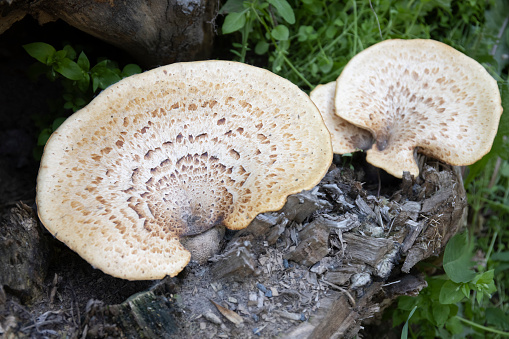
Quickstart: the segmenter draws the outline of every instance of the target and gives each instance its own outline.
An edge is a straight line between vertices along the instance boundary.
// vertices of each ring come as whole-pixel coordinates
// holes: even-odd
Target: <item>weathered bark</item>
[[[217,11],[218,1],[210,0],[154,0],[149,2],[141,0],[123,1],[67,0],[44,0],[40,1],[18,0],[0,2],[0,33],[6,30],[15,22],[29,14],[36,18],[42,24],[60,19],[76,28],[122,49],[131,54],[139,63],[148,68],[175,62],[205,59],[209,57],[211,53],[214,33],[214,21]]]
[[[146,291],[134,295],[121,304],[105,306],[103,302],[95,300],[90,300],[87,306],[87,312],[85,320],[85,324],[82,330],[82,337],[102,338],[106,337],[117,338],[169,338],[178,333],[177,323],[175,317],[175,307],[172,302],[165,297],[160,295],[156,295],[153,291]]]
[[[39,296],[42,291],[43,283],[45,279],[49,261],[50,253],[47,239],[43,235],[42,228],[38,224],[38,220],[31,208],[23,203],[19,203],[16,207],[11,208],[0,220],[0,288],[5,287],[22,299],[28,301]]]

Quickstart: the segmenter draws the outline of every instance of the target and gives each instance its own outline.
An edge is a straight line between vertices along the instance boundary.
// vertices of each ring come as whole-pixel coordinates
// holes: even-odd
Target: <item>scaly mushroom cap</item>
[[[330,138],[319,112],[307,95],[288,81],[266,70],[234,62],[208,61],[167,65],[123,80],[105,90],[87,106],[70,117],[55,131],[46,145],[37,181],[37,202],[40,219],[49,231],[94,266],[113,276],[132,280],[155,279],[178,274],[188,263],[190,255],[179,242],[180,237],[200,233],[222,223],[230,229],[243,229],[258,213],[281,209],[288,195],[314,187],[325,174],[332,160]]]
[[[336,82],[334,81],[323,85],[319,85],[312,90],[310,94],[310,98],[318,108],[331,135],[333,152],[337,154],[342,154],[354,152],[360,150],[368,150],[373,144],[371,133],[352,124],[336,115],[335,104],[334,100],[336,89]]]
[[[337,80],[335,102],[337,115],[358,126],[369,130],[377,141],[367,153],[367,161],[401,179],[404,170],[415,176],[420,173],[414,157],[414,148],[421,153],[453,165],[469,165],[482,158],[491,148],[502,112],[500,93],[496,82],[479,63],[447,45],[435,40],[387,40],[372,46],[352,58]]]

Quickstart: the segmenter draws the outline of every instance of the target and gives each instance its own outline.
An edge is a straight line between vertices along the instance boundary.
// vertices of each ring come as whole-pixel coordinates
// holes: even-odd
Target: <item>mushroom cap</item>
[[[479,63],[447,45],[437,41],[416,39],[412,40],[387,40],[367,48],[350,60],[338,78],[335,98],[336,114],[346,120],[371,132],[376,142],[367,153],[367,161],[401,179],[404,170],[415,176],[420,173],[415,160],[414,150],[453,165],[466,165],[474,163],[490,151],[502,112],[501,99],[497,83]]]
[[[180,237],[198,234],[220,224],[234,230],[245,228],[259,213],[281,209],[288,195],[314,187],[325,174],[332,160],[330,137],[318,110],[307,95],[290,82],[268,71],[241,63],[221,61],[203,61],[167,65],[123,80],[107,88],[88,105],[68,118],[52,135],[45,148],[37,181],[37,203],[40,219],[48,230],[95,267],[113,276],[133,280],[157,279],[178,274],[190,261],[190,254],[179,242]]]
[[[333,152],[337,154],[342,154],[354,152],[360,150],[367,150],[373,145],[372,137],[370,132],[356,126],[336,115],[335,103],[336,81],[325,84],[316,86],[310,93],[310,98],[318,108],[331,135]]]

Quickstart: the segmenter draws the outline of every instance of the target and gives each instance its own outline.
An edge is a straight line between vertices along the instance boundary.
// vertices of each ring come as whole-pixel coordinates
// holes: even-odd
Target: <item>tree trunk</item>
[[[107,1],[85,0],[44,0],[38,1],[20,0],[0,2],[0,33],[6,30],[15,22],[23,18],[25,14],[29,14],[38,19],[40,24],[61,19],[70,25],[95,37],[122,49],[128,52],[142,65],[147,68],[151,68],[161,65],[177,62],[206,59],[211,55],[214,32],[214,22],[219,2],[212,0],[158,0],[146,1],[142,0],[120,1],[111,0]]]

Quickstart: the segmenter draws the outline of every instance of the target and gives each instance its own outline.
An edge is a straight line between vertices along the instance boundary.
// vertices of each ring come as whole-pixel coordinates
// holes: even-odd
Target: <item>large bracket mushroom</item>
[[[130,280],[156,279],[178,274],[190,261],[190,254],[180,243],[180,237],[198,234],[220,224],[234,230],[245,228],[261,212],[277,210],[283,206],[287,196],[315,186],[326,173],[332,160],[330,136],[316,107],[307,95],[290,82],[268,71],[240,63],[221,61],[205,61],[167,65],[123,80],[105,90],[87,106],[70,117],[52,135],[45,148],[37,181],[37,202],[40,219],[49,231],[94,266],[111,275]]]
[[[440,160],[452,165],[469,165],[483,157],[491,148],[502,112],[501,99],[497,83],[481,64],[451,47],[438,41],[417,39],[413,40],[396,40],[383,41],[366,49],[350,60],[336,81],[335,104],[336,115],[357,126],[370,132],[376,142],[367,152],[367,161],[394,176],[401,178],[405,170],[416,177],[420,172],[415,159],[417,152]]]

